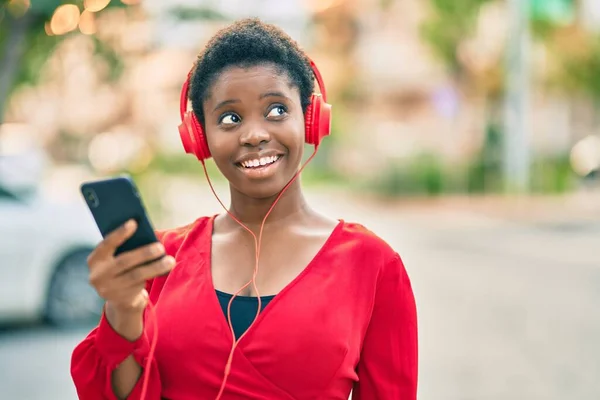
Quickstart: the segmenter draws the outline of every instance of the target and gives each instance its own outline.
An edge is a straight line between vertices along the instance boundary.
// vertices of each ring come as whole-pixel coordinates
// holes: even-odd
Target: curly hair
[[[299,89],[301,103],[304,113],[310,103],[314,87],[314,76],[308,57],[295,41],[281,29],[273,25],[265,23],[256,18],[246,18],[238,21],[220,30],[210,39],[205,48],[198,56],[190,81],[189,98],[192,104],[192,108],[199,122],[204,126],[203,102],[210,93],[210,89],[222,71],[227,67],[234,66],[246,68],[266,64],[273,64],[283,73],[287,73],[291,83]]]

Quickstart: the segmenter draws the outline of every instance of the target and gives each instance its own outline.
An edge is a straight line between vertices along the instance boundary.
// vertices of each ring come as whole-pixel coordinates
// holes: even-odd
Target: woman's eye
[[[241,121],[240,117],[235,114],[225,114],[220,120],[220,124],[229,125],[236,124],[240,122]]]
[[[280,117],[286,114],[287,113],[287,109],[283,106],[281,105],[280,105],[273,107],[269,112],[267,116],[268,117]]]

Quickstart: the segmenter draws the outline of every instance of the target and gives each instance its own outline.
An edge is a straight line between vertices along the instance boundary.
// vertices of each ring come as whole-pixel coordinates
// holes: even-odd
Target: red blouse
[[[237,347],[222,400],[275,399],[332,399],[347,400],[351,391],[353,400],[416,400],[417,387],[417,315],[411,284],[399,255],[381,239],[361,225],[340,221],[325,244],[307,267],[269,303]],[[176,265],[169,275],[154,279],[149,285],[150,300],[155,304],[159,336],[151,367],[147,399],[208,400],[216,398],[232,343],[232,335],[215,293],[210,272],[211,242],[214,217],[204,217],[186,227],[159,232],[159,237],[169,254],[176,258]],[[85,400],[100,399],[116,399],[111,388],[111,372],[132,353],[141,366],[145,364],[154,331],[148,312],[145,316],[145,335],[133,343],[117,335],[103,316],[98,326],[75,348],[72,356],[71,373],[80,398]],[[143,378],[140,379],[129,398],[139,400]]]

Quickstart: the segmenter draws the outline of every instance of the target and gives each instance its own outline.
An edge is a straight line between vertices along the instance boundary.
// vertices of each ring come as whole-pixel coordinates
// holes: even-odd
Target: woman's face
[[[246,68],[230,67],[222,71],[210,89],[208,97],[203,104],[207,142],[215,163],[233,188],[245,195],[257,199],[271,197],[279,193],[292,178],[297,171],[302,158],[305,133],[304,117],[298,88],[292,85],[287,75],[272,65],[260,65]]]

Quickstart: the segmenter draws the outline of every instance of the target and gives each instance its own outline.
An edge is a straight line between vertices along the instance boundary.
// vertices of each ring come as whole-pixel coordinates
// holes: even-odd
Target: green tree
[[[474,78],[468,68],[460,57],[459,46],[474,35],[480,9],[494,0],[427,0],[429,15],[428,19],[422,24],[421,29],[422,36],[434,53],[443,62],[459,84],[466,85],[473,82]]]
[[[40,70],[60,43],[70,35],[79,34],[76,30],[64,35],[47,35],[46,26],[58,6],[65,4],[75,4],[82,10],[83,0],[36,0],[32,1],[20,0],[0,0],[0,67],[0,124],[2,124],[5,113],[6,104],[11,95],[20,85],[27,84],[33,85],[37,82]],[[170,14],[182,21],[190,21],[221,20],[226,19],[223,15],[208,7],[178,7],[171,8]],[[119,55],[110,46],[98,39],[95,35],[91,35],[97,55],[101,56],[111,67],[111,78],[118,78],[122,65]],[[99,14],[116,7],[136,7],[124,5],[120,0],[112,0]]]
[[[40,70],[61,41],[70,35],[78,33],[76,31],[63,35],[47,35],[45,26],[52,16],[57,7],[63,4],[74,4],[81,6],[83,1],[46,0],[24,1],[13,0],[4,2],[0,8],[0,72],[0,125],[3,121],[6,104],[12,93],[22,84],[36,84]],[[93,37],[95,45],[96,52],[108,60],[114,71],[118,71],[119,59],[116,53],[110,47]],[[119,7],[126,7],[119,1],[111,1],[106,8]]]
[[[474,35],[482,7],[495,3],[502,4],[506,0],[428,0],[429,16],[422,27],[422,37],[454,77],[457,84],[465,95],[474,94],[487,100],[487,121],[483,147],[471,162],[468,175],[469,190],[476,191],[496,190],[501,172],[503,137],[500,123],[505,71],[504,54],[496,63],[487,66],[485,70],[473,71],[463,61],[460,56],[460,47]],[[585,30],[581,23],[581,0],[528,0],[530,9],[530,27],[534,44],[543,46],[546,50],[548,63],[553,66],[537,76],[545,75],[545,81],[541,82],[542,88],[560,91],[574,97],[591,99],[596,105],[600,107],[600,85],[597,77],[600,73],[600,37]]]

